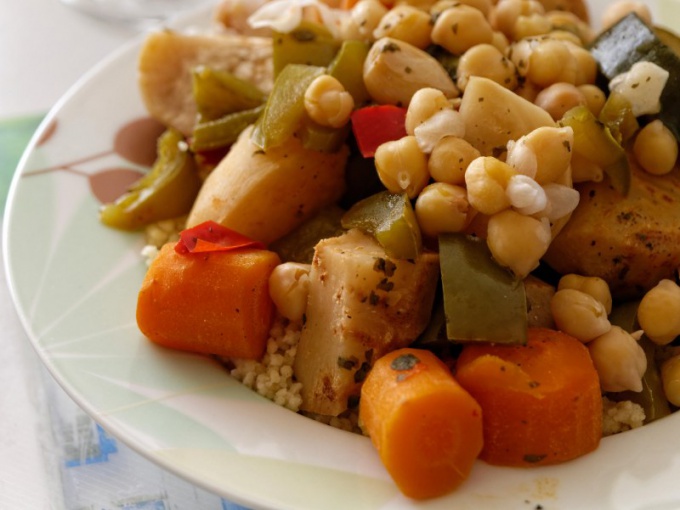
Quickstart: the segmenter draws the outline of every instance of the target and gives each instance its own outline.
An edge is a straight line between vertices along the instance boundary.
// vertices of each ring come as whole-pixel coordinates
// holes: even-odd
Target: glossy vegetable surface
[[[304,95],[310,83],[324,72],[324,68],[315,66],[296,64],[291,64],[279,73],[275,82],[274,88],[267,101],[264,112],[255,125],[251,139],[258,146],[264,150],[281,145],[293,136],[307,117],[304,104]]]
[[[422,249],[421,233],[412,206],[405,193],[397,194],[384,191],[371,196],[356,203],[342,218],[342,226],[347,229],[357,228],[374,236],[379,243],[384,247],[388,255],[404,259],[415,259]]]
[[[507,343],[522,343],[526,342],[527,326],[527,301],[523,283],[494,261],[484,240],[460,234],[448,234],[440,236],[439,241],[440,262],[447,336],[453,341],[465,341]]]
[[[178,217],[188,213],[191,208],[200,188],[201,184],[192,156],[189,152],[183,137],[178,131],[168,130],[158,139],[158,157],[151,170],[113,203],[105,204],[100,211],[100,219],[105,225],[125,230],[135,230],[154,222]]]
[[[406,109],[392,105],[373,105],[356,110],[351,117],[353,131],[360,152],[366,158],[373,157],[377,148],[385,142],[399,139],[407,135],[405,127]]]
[[[622,146],[616,141],[608,127],[604,125],[584,106],[579,106],[568,111],[559,122],[561,126],[568,126],[572,128],[574,133],[574,140],[573,149],[575,153],[600,166],[609,177],[612,184],[616,190],[625,195],[630,191],[630,171],[626,154]]]
[[[530,328],[526,346],[514,346],[482,344],[469,345],[464,348],[456,364],[456,377],[460,383],[481,405],[484,418],[484,447],[479,457],[492,464],[525,467],[553,464],[570,460],[590,452],[598,447],[602,433],[602,402],[598,377],[586,347],[574,338],[554,330]]]
[[[482,412],[479,405],[456,381],[445,364],[429,351],[408,348],[394,351],[377,360],[363,385],[360,404],[360,417],[364,427],[378,451],[382,461],[395,482],[406,496],[417,499],[431,498],[445,494],[459,486],[469,475],[483,444],[482,423]]]
[[[266,250],[250,249],[222,252],[178,254],[173,244],[165,244],[148,270],[138,296],[136,316],[139,328],[151,341],[165,347],[206,354],[214,354],[228,357],[258,359],[264,352],[274,311],[274,307],[268,292],[268,279],[275,266],[280,262],[276,254]]]

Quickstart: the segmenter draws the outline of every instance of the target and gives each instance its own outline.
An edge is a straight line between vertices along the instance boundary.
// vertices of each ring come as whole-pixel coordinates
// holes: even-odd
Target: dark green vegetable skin
[[[439,250],[443,298],[447,337],[453,341],[475,341],[514,344],[525,344],[527,336],[527,305],[525,289],[522,280],[518,280],[509,272],[497,264],[492,257],[485,240],[461,234],[447,234],[439,236]]]
[[[618,75],[627,71],[637,62],[648,61],[656,64],[669,72],[669,77],[661,96],[661,112],[653,117],[659,119],[672,131],[676,138],[680,140],[680,87],[680,59],[673,50],[661,41],[656,35],[652,28],[648,27],[636,14],[632,13],[604,32],[591,44],[590,51],[599,64],[600,71],[607,81]]]

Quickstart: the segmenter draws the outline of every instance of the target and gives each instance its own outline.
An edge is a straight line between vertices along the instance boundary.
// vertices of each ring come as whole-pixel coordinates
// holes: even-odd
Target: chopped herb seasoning
[[[354,368],[358,365],[359,361],[356,357],[353,356],[349,358],[344,358],[346,357],[339,356],[337,360],[338,367],[348,370],[350,370]]]
[[[398,371],[405,371],[410,370],[419,363],[420,363],[420,359],[414,355],[410,353],[399,356],[392,361],[390,366],[393,370]]]
[[[394,282],[390,281],[386,278],[383,278],[378,284],[376,288],[380,290],[387,292],[391,291],[394,287]]]
[[[313,31],[305,29],[300,29],[292,32],[292,37],[300,42],[310,42],[316,40],[316,35]]]
[[[392,52],[401,51],[401,49],[396,43],[390,42],[385,44],[382,48],[382,52]]]
[[[371,366],[368,362],[364,362],[359,369],[355,372],[354,377],[354,383],[362,383],[366,378],[371,368]]]
[[[537,463],[541,461],[547,457],[547,454],[528,454],[524,455],[523,460],[528,463]]]
[[[369,304],[373,305],[374,306],[378,304],[380,299],[378,295],[373,291],[372,290],[369,296]]]

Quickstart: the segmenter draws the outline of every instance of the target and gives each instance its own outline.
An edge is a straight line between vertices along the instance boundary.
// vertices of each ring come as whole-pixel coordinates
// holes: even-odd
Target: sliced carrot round
[[[452,491],[467,479],[482,446],[482,419],[480,407],[468,393],[456,382],[447,366],[429,351],[407,348],[391,352],[376,361],[362,388],[360,404],[360,419],[365,430],[378,450],[381,460],[397,485],[406,496],[416,499],[436,497]]]
[[[527,345],[469,345],[464,348],[456,363],[456,379],[481,405],[484,417],[484,447],[479,457],[490,464],[509,466],[532,466],[554,464],[570,460],[595,450],[599,444],[602,432],[602,401],[598,377],[587,349],[581,342],[563,333],[547,329],[535,328],[529,330]]]

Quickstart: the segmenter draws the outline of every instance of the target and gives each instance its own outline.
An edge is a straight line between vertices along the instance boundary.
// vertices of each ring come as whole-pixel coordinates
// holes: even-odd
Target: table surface
[[[0,477],[0,510],[83,509],[153,509],[180,508],[222,510],[242,508],[193,486],[154,465],[106,434],[61,389],[43,367],[28,341],[11,301],[4,270],[0,274],[0,316],[3,363],[0,373]],[[2,211],[10,180],[20,154],[43,116],[85,72],[123,44],[135,37],[144,29],[108,23],[85,15],[54,0],[0,0],[0,194],[0,206]]]

